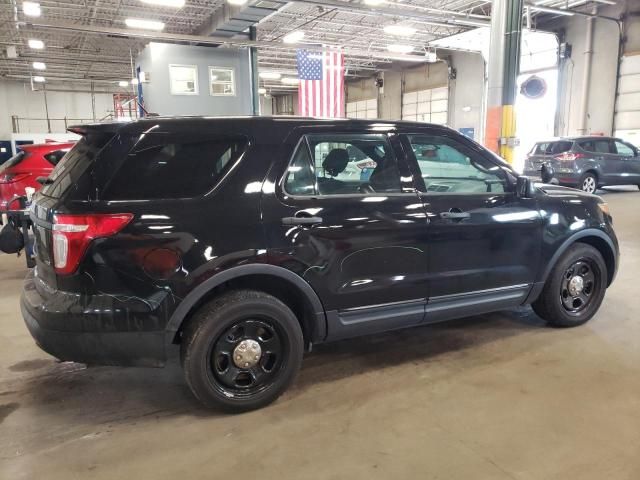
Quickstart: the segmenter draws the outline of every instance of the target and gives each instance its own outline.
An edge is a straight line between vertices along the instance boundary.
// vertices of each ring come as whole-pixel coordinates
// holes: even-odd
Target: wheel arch
[[[611,284],[615,276],[617,267],[616,250],[614,243],[608,235],[602,231],[597,229],[585,229],[574,234],[564,241],[560,247],[556,251],[546,266],[541,281],[542,283],[546,282],[550,273],[554,266],[560,258],[570,247],[576,243],[585,243],[595,248],[599,251],[603,258],[607,267],[607,287]]]
[[[326,336],[326,318],[323,305],[313,288],[297,274],[282,267],[265,264],[252,264],[233,267],[219,273],[204,281],[191,291],[181,302],[170,318],[166,330],[166,344],[175,344],[180,342],[180,336],[183,328],[194,313],[205,303],[224,291],[240,289],[251,289],[263,291],[281,300],[291,308],[301,324],[306,344],[323,341]]]

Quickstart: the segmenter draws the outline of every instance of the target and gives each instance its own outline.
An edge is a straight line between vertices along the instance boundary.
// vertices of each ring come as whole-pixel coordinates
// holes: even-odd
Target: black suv
[[[179,349],[186,379],[196,397],[207,405],[237,411],[261,407],[276,399],[295,378],[305,350],[318,343],[434,322],[528,304],[553,326],[576,326],[595,315],[616,272],[619,251],[607,206],[599,197],[557,186],[536,187],[493,154],[449,128],[420,123],[251,117],[247,118],[151,118],[127,124],[97,124],[71,129],[84,137],[60,162],[32,204],[37,268],[27,277],[21,304],[27,326],[41,348],[60,359],[96,364],[162,366],[173,348]]]

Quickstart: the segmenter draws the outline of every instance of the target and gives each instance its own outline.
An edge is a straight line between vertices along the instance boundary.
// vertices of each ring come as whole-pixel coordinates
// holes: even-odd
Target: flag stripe
[[[337,49],[328,49],[322,52],[298,50],[297,57],[299,81],[298,100],[298,107],[299,115],[306,116],[337,117],[344,117],[344,55]]]

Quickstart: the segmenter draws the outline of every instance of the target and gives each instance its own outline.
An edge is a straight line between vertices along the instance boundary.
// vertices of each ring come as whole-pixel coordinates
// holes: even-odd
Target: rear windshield
[[[149,133],[141,135],[87,134],[60,162],[49,179],[50,183],[43,188],[42,194],[58,198],[73,188],[87,190],[89,198],[99,200],[130,200],[191,198],[203,195],[212,189],[246,149],[247,142],[246,138],[215,138],[180,134]]]
[[[24,151],[19,151],[17,154],[12,157],[2,164],[0,164],[0,173],[9,168],[17,165],[25,159],[29,155]]]

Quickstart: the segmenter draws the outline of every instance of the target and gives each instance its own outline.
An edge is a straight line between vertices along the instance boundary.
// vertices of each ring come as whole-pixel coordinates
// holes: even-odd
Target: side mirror
[[[518,176],[516,184],[516,195],[521,198],[531,198],[533,191],[533,186],[531,181],[528,177]]]

